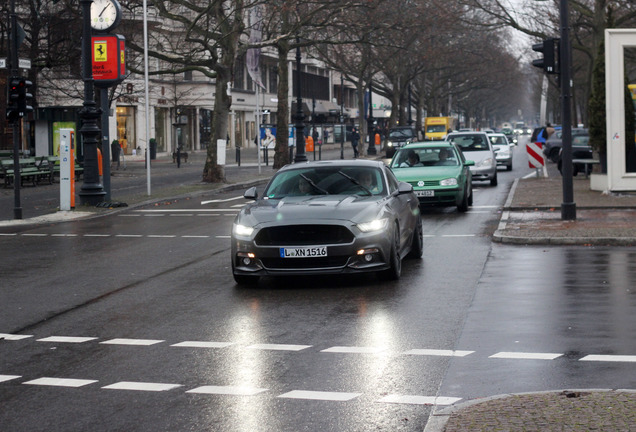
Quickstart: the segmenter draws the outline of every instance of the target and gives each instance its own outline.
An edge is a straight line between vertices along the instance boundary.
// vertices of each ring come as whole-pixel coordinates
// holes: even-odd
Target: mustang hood
[[[347,220],[354,223],[370,221],[377,216],[384,198],[376,196],[328,195],[318,195],[316,196],[300,196],[288,197],[278,200],[260,199],[244,208],[239,215],[240,223],[251,226],[275,224],[316,223],[329,223],[329,221],[342,221]]]

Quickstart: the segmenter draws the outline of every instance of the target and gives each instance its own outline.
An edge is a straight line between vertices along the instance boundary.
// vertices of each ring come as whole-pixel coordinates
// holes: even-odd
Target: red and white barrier
[[[529,142],[526,146],[527,153],[528,157],[529,167],[538,169],[543,167],[545,162],[544,161],[542,150],[542,142]]]

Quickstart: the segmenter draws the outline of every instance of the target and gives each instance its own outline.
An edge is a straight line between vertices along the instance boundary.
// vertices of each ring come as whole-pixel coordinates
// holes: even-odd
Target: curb
[[[444,432],[447,424],[453,414],[476,405],[516,396],[532,396],[568,394],[571,393],[612,393],[617,394],[624,393],[635,394],[636,390],[622,389],[564,389],[560,390],[555,390],[535,392],[510,393],[491,396],[462,402],[437,410],[434,408],[430,415],[423,432]]]

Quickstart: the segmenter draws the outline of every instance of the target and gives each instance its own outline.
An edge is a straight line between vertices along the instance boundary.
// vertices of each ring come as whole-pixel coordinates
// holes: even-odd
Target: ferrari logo
[[[94,61],[97,62],[105,62],[108,60],[107,49],[107,44],[104,40],[104,42],[99,41],[94,43]]]

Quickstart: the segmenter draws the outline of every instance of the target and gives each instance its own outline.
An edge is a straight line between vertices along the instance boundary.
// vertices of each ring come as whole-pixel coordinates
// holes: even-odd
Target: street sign
[[[31,69],[31,60],[27,59],[19,59],[19,69]],[[4,69],[7,68],[7,59],[5,58],[0,58],[0,69]]]
[[[0,69],[2,69],[6,68],[6,58],[0,58]]]

